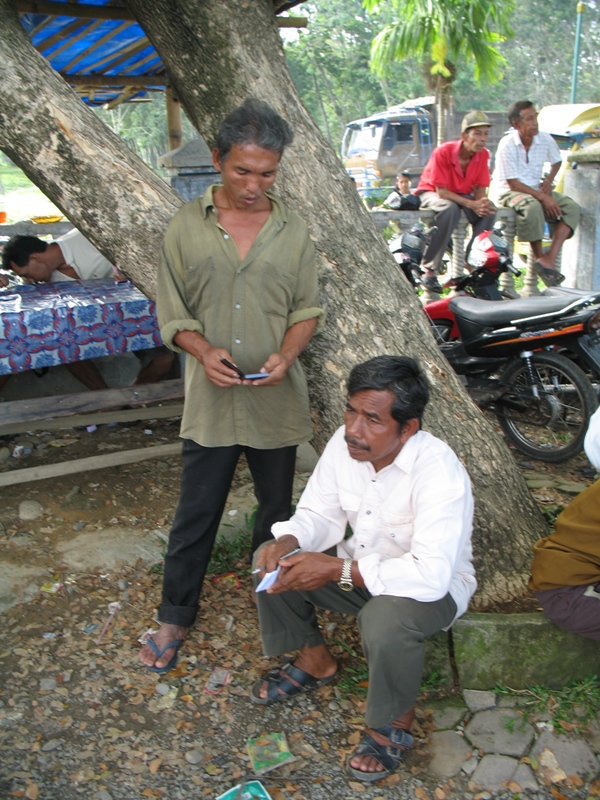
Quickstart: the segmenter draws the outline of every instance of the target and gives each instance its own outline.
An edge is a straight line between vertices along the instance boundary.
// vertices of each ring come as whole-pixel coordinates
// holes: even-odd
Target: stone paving
[[[499,699],[493,691],[463,690],[461,703],[453,699],[432,704],[435,730],[429,737],[429,746],[432,758],[428,769],[442,781],[462,776],[468,777],[468,787],[479,799],[508,789],[517,794],[525,791],[536,792],[548,786],[577,788],[587,786],[594,796],[600,791],[594,782],[600,770],[600,724],[594,720],[587,735],[561,734],[554,731],[551,724],[543,720],[531,724],[518,704],[519,697],[504,696]]]

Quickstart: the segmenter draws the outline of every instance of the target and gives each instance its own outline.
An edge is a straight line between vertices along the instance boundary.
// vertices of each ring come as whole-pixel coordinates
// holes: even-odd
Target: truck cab
[[[392,186],[397,175],[407,170],[413,179],[420,175],[435,145],[432,114],[420,105],[401,104],[363,119],[355,120],[347,124],[342,143],[341,156],[348,173],[354,180],[361,196],[368,198],[380,193],[380,186]]]

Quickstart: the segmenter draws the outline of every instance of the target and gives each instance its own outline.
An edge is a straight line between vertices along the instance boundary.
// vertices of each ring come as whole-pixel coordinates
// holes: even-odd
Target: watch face
[[[339,581],[338,586],[344,591],[352,591],[354,587],[355,586],[351,583],[353,582],[343,581]]]

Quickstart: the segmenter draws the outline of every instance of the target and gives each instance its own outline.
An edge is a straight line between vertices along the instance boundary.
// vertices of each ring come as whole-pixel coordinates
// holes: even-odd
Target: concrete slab
[[[592,672],[598,671],[600,664],[600,643],[582,637],[559,628],[547,620],[541,613],[512,614],[468,613],[454,623],[452,631],[456,663],[462,688],[485,690],[492,689],[499,683],[518,689],[537,684],[559,688],[569,681],[583,678]]]
[[[428,769],[439,778],[449,778],[458,774],[465,761],[471,753],[471,748],[465,738],[454,731],[437,731],[432,733],[430,737],[429,748],[433,756]]]
[[[474,713],[480,711],[496,707],[497,696],[494,692],[468,689],[464,689],[462,695],[470,711]]]
[[[3,559],[1,564],[0,575],[0,613],[16,605],[32,600],[38,592],[40,586],[49,578],[47,570],[41,565],[23,567]]]
[[[546,730],[540,736],[532,750],[531,755],[539,762],[543,761],[543,753],[548,750],[554,757],[559,767],[568,776],[575,775],[584,780],[590,780],[595,778],[600,770],[600,762],[586,741],[573,735],[567,736]],[[540,770],[544,770],[544,764],[540,762]]]
[[[457,696],[445,699],[428,702],[427,706],[433,710],[433,718],[436,730],[440,731],[454,728],[462,721],[468,712],[467,708]]]
[[[485,753],[521,757],[527,752],[535,736],[534,729],[521,714],[511,709],[492,709],[476,713],[465,729],[465,734],[470,742]]]
[[[511,780],[516,771],[519,764],[518,760],[502,755],[485,755],[479,763],[471,778],[469,785],[475,788],[486,789],[489,791],[499,791],[506,788],[506,784]]]
[[[134,564],[139,558],[151,564],[161,561],[164,544],[156,533],[115,526],[108,529],[84,531],[73,539],[59,541],[55,549],[62,554],[62,564],[72,571],[84,571],[99,568],[114,570],[121,564]],[[164,537],[164,531],[160,534]]]

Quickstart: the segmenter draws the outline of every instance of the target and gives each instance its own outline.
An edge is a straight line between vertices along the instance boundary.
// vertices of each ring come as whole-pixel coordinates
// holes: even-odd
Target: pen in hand
[[[301,548],[297,548],[280,557],[278,560],[280,560],[284,559],[301,552]],[[264,566],[259,568],[255,569],[251,572],[252,575],[257,574],[262,571],[265,567]]]

